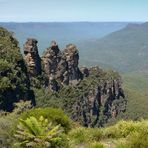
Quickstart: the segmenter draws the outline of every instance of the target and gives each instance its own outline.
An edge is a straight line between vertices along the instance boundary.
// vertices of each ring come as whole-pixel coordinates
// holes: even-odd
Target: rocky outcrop
[[[25,60],[28,68],[29,74],[31,76],[36,76],[40,74],[41,74],[41,61],[40,57],[38,53],[38,49],[37,45],[38,41],[37,40],[32,38],[28,38],[25,44],[24,45],[24,56],[25,54],[24,59]]]
[[[121,79],[120,75],[116,72],[111,71],[107,72],[98,67],[86,68],[88,67],[81,67],[79,70],[79,54],[78,50],[76,46],[72,44],[67,45],[63,51],[60,51],[56,42],[52,40],[50,47],[46,49],[41,59],[38,53],[37,40],[29,37],[24,45],[24,60],[20,52],[17,41],[13,37],[11,33],[4,29],[0,27],[0,93],[0,108],[9,111],[13,110],[13,103],[22,100],[31,100],[35,104],[33,91],[30,88],[31,86],[38,89],[47,87],[51,89],[50,90],[58,92],[53,95],[51,91],[48,92],[50,97],[45,97],[44,100],[45,103],[47,98],[56,103],[53,106],[62,107],[72,119],[87,127],[95,127],[102,126],[107,123],[110,118],[115,118],[117,115],[126,110],[126,101],[123,90],[121,84]],[[48,99],[46,106],[52,106],[49,102],[51,102]],[[58,99],[56,102],[54,99]],[[59,97],[61,99],[59,102]]]
[[[59,49],[58,46],[55,41],[52,41],[51,44],[51,46],[45,50],[43,54],[42,59],[44,63],[44,67],[46,74],[50,76],[51,74],[54,75],[56,74],[57,67],[59,62],[61,58],[61,54]]]
[[[51,42],[51,47],[47,48],[43,54],[42,58],[44,65],[44,69],[46,73],[49,77],[49,80],[50,88],[56,88],[56,89],[53,90],[58,90],[57,88],[59,88],[58,86],[58,82],[63,85],[76,85],[79,81],[81,78],[81,73],[78,66],[79,60],[79,54],[77,49],[75,45],[71,44],[67,45],[63,52],[60,51],[56,42],[54,41]]]
[[[59,61],[60,63],[61,57],[61,53],[56,42],[54,41],[52,41],[51,44],[51,46],[44,51],[42,58],[44,65],[44,70],[47,75],[48,75],[49,81],[49,88],[53,91],[57,91],[59,90],[59,86],[57,80],[54,78],[56,78],[56,74]]]
[[[84,77],[88,77],[89,75],[89,69],[86,67],[81,67],[80,70],[83,76]]]
[[[102,126],[106,123],[107,123],[110,118],[114,118],[119,114],[122,112],[125,112],[126,108],[126,102],[127,104],[125,97],[124,92],[121,86],[121,80],[120,76],[117,77],[112,79],[106,78],[106,80],[103,80],[100,84],[94,83],[91,81],[89,82],[89,86],[87,86],[84,92],[80,98],[74,103],[72,107],[74,111],[72,114],[72,118],[73,120],[81,123],[82,125],[86,126],[95,127]],[[95,79],[94,75],[95,75],[100,78],[104,78],[100,75],[106,75],[104,72],[100,74],[99,74],[101,70],[97,67],[92,67],[94,68],[89,69],[89,77],[94,77]],[[95,72],[94,70],[95,68]]]
[[[68,76],[69,84],[76,85],[79,81],[81,78],[81,73],[78,66],[79,62],[79,54],[78,50],[76,46],[72,44],[68,44],[70,45],[67,45],[63,52],[63,56],[66,60],[68,67],[67,71],[66,71]]]
[[[60,50],[56,42],[52,41],[49,48],[45,50],[41,59],[43,64],[44,71],[48,78],[48,88],[52,91],[59,92],[59,94],[65,93],[71,97],[65,96],[59,96],[65,99],[71,103],[67,104],[63,104],[63,108],[67,113],[67,110],[73,120],[76,121],[85,126],[89,126],[94,127],[102,126],[107,123],[110,118],[116,118],[117,115],[126,110],[126,100],[121,85],[121,78],[119,74],[113,71],[109,72],[104,72],[101,68],[97,67],[88,68],[84,66],[79,69],[79,52],[76,46],[72,44],[67,45],[65,49],[61,51]],[[40,63],[40,58],[38,54],[37,45],[37,41],[34,39],[28,39],[24,46],[25,61],[26,61],[29,71],[30,75],[33,76],[40,75],[41,68]]]

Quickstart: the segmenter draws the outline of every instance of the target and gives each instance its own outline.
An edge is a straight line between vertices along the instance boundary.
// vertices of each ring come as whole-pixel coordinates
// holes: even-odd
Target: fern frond
[[[30,117],[30,121],[32,124],[31,123],[32,127],[33,132],[34,130],[35,135],[38,135],[36,136],[41,135],[43,134],[43,130],[41,125],[37,120],[35,117]]]
[[[24,129],[25,130],[34,135],[35,135],[33,129],[32,130],[32,125],[31,121],[27,118],[26,120],[20,119],[20,125],[22,125]]]

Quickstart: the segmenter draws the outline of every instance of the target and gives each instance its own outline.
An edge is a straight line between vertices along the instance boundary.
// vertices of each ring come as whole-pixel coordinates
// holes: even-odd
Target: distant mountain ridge
[[[93,47],[92,53],[96,53],[94,54],[89,54],[90,59],[96,59],[96,62],[101,63],[107,63],[108,67],[112,67],[122,72],[138,72],[146,74],[148,74],[148,62],[147,58],[148,54],[148,40],[147,42],[148,34],[148,23],[145,23],[141,24],[129,24],[124,28],[120,30],[114,32],[98,40],[92,42],[87,42],[86,46],[88,50],[92,45]]]
[[[21,48],[26,40],[26,38],[31,37],[37,38],[39,42],[39,51],[41,55],[45,48],[49,46],[50,41],[55,40],[56,40],[59,45],[61,48],[65,48],[65,44],[72,43],[76,44],[79,46],[80,43],[85,41],[87,40],[91,40],[98,39],[110,33],[120,29],[126,26],[129,23],[123,22],[54,22],[44,23],[40,22],[36,23],[35,22],[25,23],[1,23],[0,21],[0,26],[7,28],[9,31],[13,31],[15,36],[19,41]]]
[[[48,47],[51,40],[56,40],[60,48],[63,49],[66,44],[71,43],[77,44],[80,51],[81,60],[80,61],[80,65],[85,65],[89,66],[96,65],[100,65],[104,67],[114,69],[121,72],[136,72],[141,73],[148,74],[148,61],[146,60],[148,55],[148,44],[147,40],[148,36],[148,22],[144,23],[133,23],[107,22],[101,23],[83,22],[75,23],[0,23],[0,26],[3,26],[7,28],[11,31],[13,31],[16,37],[19,40],[21,48],[27,37],[34,37],[38,39],[39,43],[39,51],[41,55],[46,47]]]
[[[144,22],[146,23],[141,23],[143,24],[139,23],[141,24],[130,23],[125,27],[131,28],[135,28],[148,27],[148,22]]]

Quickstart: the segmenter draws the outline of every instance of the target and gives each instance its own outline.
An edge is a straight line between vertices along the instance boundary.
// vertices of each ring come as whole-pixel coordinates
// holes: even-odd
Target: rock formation
[[[4,29],[0,27],[0,34],[1,32],[0,41],[0,108],[9,111],[13,110],[13,103],[22,100],[32,100],[35,106],[34,94],[30,87],[31,86],[35,88],[46,88],[56,92],[53,96],[51,91],[48,91],[50,97],[45,97],[43,102],[46,102],[46,98],[50,98],[51,102],[56,100],[55,106],[63,108],[72,119],[76,121],[85,126],[89,126],[94,127],[102,126],[111,118],[115,118],[117,115],[126,110],[126,101],[123,90],[121,86],[121,78],[119,74],[112,71],[108,72],[104,71],[98,67],[86,68],[88,67],[81,67],[80,70],[78,66],[79,62],[79,54],[78,50],[76,46],[72,44],[67,45],[63,51],[60,51],[56,42],[52,41],[50,47],[46,49],[41,59],[39,55],[37,45],[37,40],[32,38],[27,39],[26,43],[24,45],[24,61],[19,49],[17,42],[13,37],[11,33]],[[49,100],[47,100],[47,106],[49,105]]]
[[[68,67],[67,74],[68,72],[67,76],[68,75],[69,84],[76,85],[79,81],[81,78],[81,73],[78,66],[79,62],[79,54],[78,50],[76,46],[72,44],[68,44],[70,45],[67,45],[63,52],[63,56],[66,60]]]
[[[75,85],[79,82],[79,81],[81,78],[81,73],[78,67],[79,55],[78,51],[75,45],[71,44],[67,45],[63,52],[60,51],[58,47],[58,46],[55,41],[52,41],[51,43],[51,47],[47,48],[43,54],[42,59],[44,63],[44,68],[46,73],[49,77],[50,88],[58,88],[58,82],[57,84],[56,79],[61,84],[70,85],[68,84]],[[56,86],[52,86],[50,85],[56,84]],[[53,82],[54,80],[54,83]]]
[[[43,57],[42,58],[44,63],[44,67],[46,74],[50,76],[51,74],[55,75],[56,73],[57,66],[60,60],[61,56],[60,51],[58,47],[58,46],[55,41],[52,41],[51,43],[51,47],[47,48],[43,54]]]
[[[109,81],[109,79],[103,81],[102,84],[95,84],[89,85],[87,90],[86,90],[79,100],[76,101],[72,108],[75,110],[73,114],[72,113],[72,118],[73,120],[81,123],[82,125],[87,126],[95,127],[96,126],[103,126],[103,124],[107,122],[109,118],[115,118],[117,115],[126,110],[126,101],[123,90],[122,91],[121,84],[121,80],[119,76],[117,79],[113,79]],[[90,77],[96,75],[97,75],[97,70],[99,74],[99,68],[94,67],[90,69],[89,70]],[[96,69],[95,73],[93,72],[92,74],[93,69]]]
[[[89,69],[86,67],[81,67],[80,70],[83,76],[84,77],[88,77],[89,75]]]
[[[44,71],[48,78],[48,87],[51,91],[60,92],[61,87],[63,91],[67,84],[72,90],[67,89],[65,90],[67,94],[71,94],[70,96],[69,101],[74,103],[67,104],[67,102],[64,106],[65,111],[72,109],[71,113],[71,118],[75,121],[79,122],[85,126],[97,127],[103,125],[111,118],[115,118],[120,112],[124,112],[126,108],[126,100],[121,85],[121,78],[118,73],[112,71],[107,73],[97,66],[92,68],[82,67],[79,70],[79,54],[78,50],[76,46],[72,44],[67,45],[65,49],[61,52],[56,42],[52,41],[49,48],[45,50],[41,59],[43,64]],[[40,62],[40,58],[38,54],[37,45],[37,41],[34,39],[28,39],[24,46],[25,61],[26,61],[29,71],[30,75],[33,76],[39,75],[41,70]],[[64,96],[65,100],[67,96]]]
[[[27,64],[28,69],[30,76],[36,76],[40,74],[41,74],[41,60],[38,53],[38,49],[37,45],[38,41],[37,40],[32,38],[28,38],[25,44],[24,45],[24,56],[25,54],[24,58]]]

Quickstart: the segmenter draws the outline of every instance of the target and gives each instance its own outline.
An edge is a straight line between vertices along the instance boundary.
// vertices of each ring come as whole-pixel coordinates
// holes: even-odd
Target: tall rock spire
[[[40,74],[41,72],[41,60],[38,53],[38,49],[37,45],[38,41],[37,40],[32,38],[28,38],[25,44],[24,45],[24,53],[25,57],[24,58],[26,62],[28,69],[30,75],[32,76],[36,76]]]
[[[78,66],[79,60],[79,54],[78,50],[75,45],[71,44],[67,45],[63,52],[60,51],[56,42],[54,41],[52,41],[51,44],[51,46],[45,50],[45,51],[43,54],[42,59],[44,63],[44,67],[45,71],[49,77],[49,80],[54,78],[50,78],[53,77],[57,80],[62,84],[67,85],[71,84],[72,85],[76,85],[79,81],[81,77],[81,73]]]

